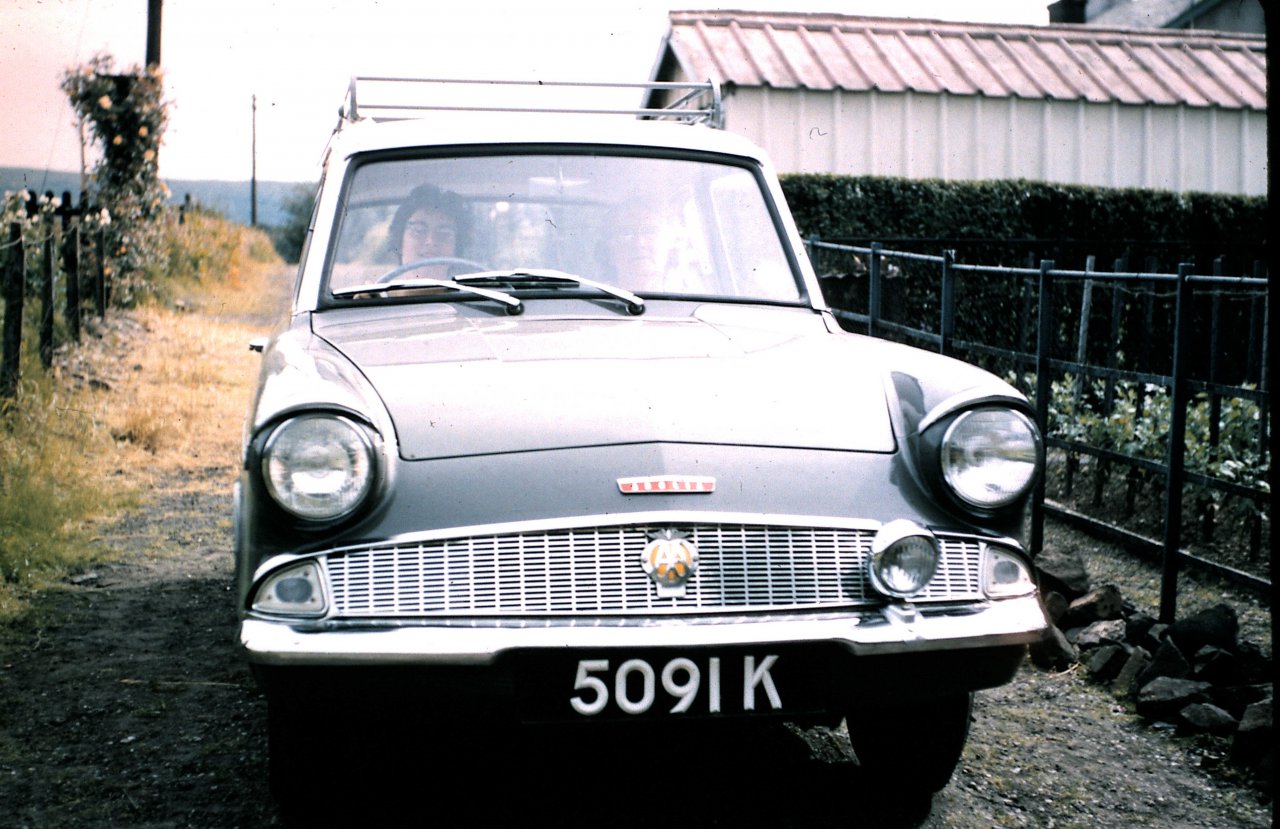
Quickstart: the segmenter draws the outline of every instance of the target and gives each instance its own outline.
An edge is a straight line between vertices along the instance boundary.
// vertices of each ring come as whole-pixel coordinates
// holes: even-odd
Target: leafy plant
[[[97,200],[108,210],[112,221],[108,254],[118,263],[120,271],[113,283],[113,302],[131,306],[147,285],[145,278],[146,267],[157,257],[158,236],[152,221],[162,213],[168,191],[158,174],[158,152],[168,119],[161,75],[156,67],[116,72],[112,57],[100,53],[85,66],[67,70],[61,86],[79,117],[88,124],[103,153],[93,172]]]
[[[272,238],[278,252],[287,262],[298,262],[309,226],[316,190],[316,185],[299,184],[294,187],[286,198],[284,204],[286,219],[284,224],[272,229]]]
[[[1104,380],[1096,381],[1090,389],[1082,390],[1075,377],[1067,376],[1053,385],[1049,416],[1051,436],[1123,454],[1134,459],[1164,463],[1168,455],[1172,406],[1169,390],[1164,386],[1117,381],[1108,396]],[[1184,465],[1187,471],[1251,489],[1263,495],[1269,493],[1270,458],[1261,436],[1264,411],[1255,401],[1243,398],[1220,397],[1216,401],[1202,392],[1187,404]],[[1234,497],[1224,487],[1197,483],[1186,484],[1183,496],[1200,516],[1205,540],[1212,539],[1214,525],[1223,521],[1236,522],[1238,531],[1257,533],[1268,521],[1268,510],[1264,499]],[[1137,491],[1160,480],[1144,470],[1132,467],[1126,471],[1125,515],[1133,514]],[[1115,465],[1104,458],[1095,464],[1095,506]],[[1078,468],[1078,452],[1066,451],[1067,482]],[[1158,522],[1162,519],[1148,513],[1143,519]]]

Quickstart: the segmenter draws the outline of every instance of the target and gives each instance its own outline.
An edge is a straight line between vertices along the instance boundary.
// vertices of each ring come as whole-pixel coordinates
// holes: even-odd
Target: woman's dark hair
[[[410,218],[423,209],[439,211],[452,218],[456,224],[457,232],[456,252],[461,252],[466,248],[470,235],[470,227],[465,202],[457,194],[442,190],[432,185],[420,185],[412,190],[395,212],[388,230],[387,247],[392,259],[397,262],[401,262],[404,233]]]

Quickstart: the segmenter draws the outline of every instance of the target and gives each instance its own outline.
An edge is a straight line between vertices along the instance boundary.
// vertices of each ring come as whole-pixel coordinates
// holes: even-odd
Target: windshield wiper
[[[523,304],[520,299],[504,292],[466,284],[453,280],[445,280],[429,278],[411,278],[364,284],[346,288],[332,293],[335,298],[349,298],[362,294],[376,295],[380,293],[427,288],[440,288],[467,293],[484,298],[496,301],[504,305],[509,315],[520,315],[523,311]]]
[[[492,282],[509,284],[526,282],[539,283],[567,283],[595,290],[625,302],[627,312],[632,315],[644,314],[645,304],[642,298],[625,289],[555,269],[529,268],[516,269],[487,271],[460,275],[455,278],[455,282],[469,285],[475,282]]]

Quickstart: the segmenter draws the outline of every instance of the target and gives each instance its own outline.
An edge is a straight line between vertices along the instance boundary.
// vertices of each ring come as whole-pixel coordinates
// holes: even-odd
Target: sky
[[[160,154],[160,173],[166,179],[248,180],[253,167],[255,140],[253,103],[256,95],[256,175],[262,181],[316,181],[321,155],[352,75],[575,81],[640,82],[648,79],[666,30],[672,0],[469,0],[446,4],[415,0],[163,0],[161,58],[171,118]],[[102,52],[113,56],[117,69],[133,68],[145,61],[148,0],[0,0],[0,166],[75,172],[81,168],[81,150],[74,116],[59,86],[63,73]],[[1047,0],[733,0],[723,6],[696,0],[679,4],[674,9],[728,8],[761,11],[798,11],[1040,25],[1048,23]],[[90,146],[86,163],[91,167],[96,157]]]

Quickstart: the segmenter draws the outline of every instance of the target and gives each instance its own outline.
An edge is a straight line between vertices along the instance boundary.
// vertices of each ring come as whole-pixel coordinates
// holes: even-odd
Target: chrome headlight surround
[[[1042,450],[1039,432],[1032,420],[1020,411],[1002,406],[983,406],[963,412],[948,425],[938,446],[938,464],[941,476],[951,494],[969,508],[984,511],[998,510],[1018,502],[1028,494],[1040,473]]]
[[[277,425],[266,438],[261,453],[261,474],[266,490],[276,504],[292,516],[310,522],[333,522],[350,516],[363,504],[374,489],[378,473],[376,452],[368,431],[349,418],[329,413],[313,413],[290,418]]]
[[[940,557],[940,545],[933,533],[909,520],[899,519],[883,525],[872,540],[871,556],[868,561],[868,573],[873,588],[884,595],[901,599],[907,599],[923,591],[936,573]]]

